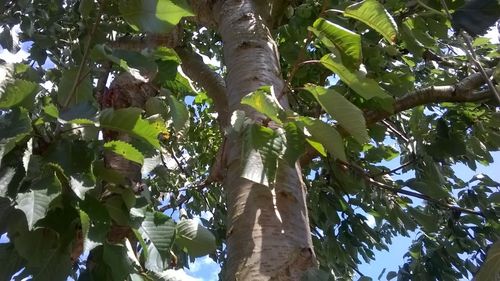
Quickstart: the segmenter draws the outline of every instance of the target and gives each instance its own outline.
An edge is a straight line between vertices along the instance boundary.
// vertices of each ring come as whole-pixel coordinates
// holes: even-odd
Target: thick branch
[[[368,126],[400,112],[422,105],[443,102],[456,102],[456,103],[485,101],[494,97],[491,91],[474,91],[486,82],[482,73],[478,72],[471,75],[454,85],[442,86],[433,86],[417,90],[409,93],[397,99],[394,103],[394,112],[380,111],[366,111],[364,115]],[[309,147],[301,158],[300,161],[301,166],[305,166],[313,159],[319,156],[317,151]],[[490,76],[494,71],[491,69],[485,69],[486,73]]]
[[[181,59],[182,61],[182,68],[185,74],[192,80],[200,85],[200,86],[207,91],[207,95],[214,101],[214,105],[218,115],[218,120],[222,130],[229,124],[229,113],[227,96],[225,83],[221,76],[204,63],[202,57],[196,53],[183,47],[178,47],[174,49]]]
[[[441,86],[433,86],[417,90],[407,94],[397,99],[394,104],[394,112],[392,113],[384,111],[371,111],[365,112],[365,116],[367,124],[372,124],[382,120],[392,115],[417,106],[434,103],[445,102],[456,102],[460,103],[465,102],[475,102],[487,100],[492,97],[491,92],[485,92],[475,93],[473,91],[485,83],[484,76],[479,71],[467,77],[455,85]],[[486,72],[489,76],[493,73],[493,69],[487,69]]]
[[[162,34],[158,34],[148,33],[141,37],[131,37],[127,36],[120,38],[115,41],[106,43],[107,45],[113,48],[118,49],[122,49],[136,51],[140,51],[147,48],[154,48],[160,46],[169,48],[173,48],[179,45],[181,40],[182,33],[180,27],[178,27],[168,33]]]

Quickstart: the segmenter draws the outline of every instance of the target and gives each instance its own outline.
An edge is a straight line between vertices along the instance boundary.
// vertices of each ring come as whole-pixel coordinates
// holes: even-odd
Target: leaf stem
[[[99,10],[96,16],[96,19],[93,25],[90,33],[88,36],[86,44],[85,44],[83,56],[77,72],[76,78],[74,82],[71,90],[69,94],[63,104],[63,109],[65,109],[73,98],[76,92],[76,90],[78,86],[81,82],[81,78],[83,70],[85,66],[89,53],[91,42],[92,39],[96,31],[99,24],[101,15]]]

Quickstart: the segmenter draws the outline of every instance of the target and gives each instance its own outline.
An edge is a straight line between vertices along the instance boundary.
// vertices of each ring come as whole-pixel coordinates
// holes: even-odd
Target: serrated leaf
[[[142,239],[144,239],[147,245],[147,253],[145,267],[149,270],[157,272],[163,271],[166,267],[166,261],[170,254],[170,250],[175,237],[175,231],[176,227],[175,222],[171,220],[168,216],[158,212],[147,212],[143,221],[138,230]]]
[[[311,86],[309,85],[304,88],[310,92],[311,92],[325,110],[328,113],[339,122],[342,127],[353,136],[359,144],[363,144],[367,142],[369,138],[366,126],[366,122],[362,111],[343,96],[334,90],[332,89],[328,89],[318,86]]]
[[[248,105],[252,107],[259,112],[263,114],[278,124],[283,124],[279,117],[284,115],[284,112],[279,103],[274,96],[274,92],[272,87],[268,86],[264,86],[251,93],[247,95],[242,98],[241,103]]]
[[[344,14],[345,16],[354,18],[364,23],[379,33],[388,41],[392,43],[396,42],[397,32],[397,26],[394,20],[390,14],[385,9],[383,5],[376,0],[364,0],[366,1],[359,2],[349,6],[345,9]]]
[[[186,1],[184,0],[127,0],[125,1],[120,1],[120,13],[129,24],[137,30],[156,33],[167,33],[184,17],[193,15]]]
[[[83,76],[90,70],[85,69],[80,73],[80,77],[77,77],[79,68],[75,67],[70,69],[66,69],[62,71],[62,76],[58,87],[57,100],[59,104],[64,107],[70,107],[78,104],[83,102],[90,101],[94,100],[92,90],[92,81],[90,75]],[[75,82],[78,81],[74,92],[72,92]]]
[[[131,134],[147,142],[156,148],[161,147],[157,136],[162,132],[147,121],[141,118],[142,109],[131,107],[129,108],[117,109],[119,110],[107,109],[102,111],[99,119],[101,127],[124,132]]]
[[[387,99],[392,100],[392,98],[384,89],[379,86],[375,80],[367,78],[358,72],[354,72],[345,67],[340,61],[339,59],[332,54],[322,56],[321,62],[324,66],[332,71],[339,76],[341,80],[345,83],[363,98],[368,100],[374,98]]]
[[[122,141],[111,141],[104,144],[104,149],[107,150],[112,151],[112,152],[121,156],[126,159],[142,165],[144,161],[144,156],[134,147],[130,144]]]
[[[167,100],[170,110],[170,117],[172,118],[174,129],[178,132],[180,132],[184,130],[189,124],[189,112],[186,107],[185,104],[180,102],[176,99],[170,94],[166,95]]]
[[[206,255],[215,251],[216,247],[215,241],[215,237],[210,231],[199,224],[195,221],[191,219],[186,219],[179,222],[176,227],[177,233],[177,237],[175,241],[176,244],[187,249],[188,253],[191,257],[200,257]]]
[[[361,37],[360,35],[345,28],[322,18],[319,18],[314,22],[313,27],[309,29],[328,47],[332,44],[334,45],[336,49],[340,51],[344,64],[356,69],[358,68],[362,60],[361,41]]]
[[[29,229],[32,229],[36,222],[45,217],[46,214],[49,208],[50,203],[54,198],[58,196],[61,190],[61,183],[54,172],[51,172],[34,181],[32,184],[32,189],[27,192],[18,194],[16,200],[17,203],[16,208],[23,211],[26,217]]]
[[[244,145],[243,149],[244,159],[244,164],[243,171],[241,176],[247,179],[263,185],[268,186],[274,182],[278,165],[278,159],[282,157],[285,151],[285,145],[286,141],[283,131],[275,130],[255,124],[252,124],[246,128],[244,136]]]
[[[304,124],[307,129],[312,136],[312,138],[316,140],[324,146],[334,157],[339,159],[343,161],[348,161],[344,150],[344,146],[342,137],[336,129],[320,120],[312,118],[306,117],[302,117],[298,120]]]
[[[29,109],[33,107],[35,96],[39,88],[39,85],[35,83],[30,81],[22,80],[19,79],[5,86],[4,92],[0,94],[0,109],[6,110],[18,106],[22,106]]]

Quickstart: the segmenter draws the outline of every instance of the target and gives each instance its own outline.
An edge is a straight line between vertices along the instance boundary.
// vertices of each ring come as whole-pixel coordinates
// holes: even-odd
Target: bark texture
[[[226,152],[227,174],[224,183],[227,196],[228,218],[228,229],[227,240],[228,258],[224,275],[226,280],[299,280],[306,270],[317,265],[312,246],[305,196],[305,188],[303,184],[299,165],[291,166],[283,162],[279,164],[275,186],[271,188],[258,184],[241,177],[242,163],[241,155],[242,147],[241,135],[231,134],[227,138]],[[240,103],[242,97],[264,85],[272,85],[276,93],[280,93],[283,87],[280,70],[277,49],[264,20],[259,14],[254,1],[227,0],[215,6],[214,13],[220,35],[223,41],[225,63],[227,67],[226,85],[228,95],[229,113],[241,108],[255,123],[264,120],[263,116],[247,107],[243,107]],[[286,97],[279,101],[283,107],[288,108]]]

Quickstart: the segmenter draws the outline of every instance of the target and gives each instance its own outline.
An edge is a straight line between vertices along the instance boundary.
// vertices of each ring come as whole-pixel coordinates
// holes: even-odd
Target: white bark
[[[283,162],[280,163],[274,188],[269,188],[255,183],[241,177],[241,156],[242,138],[230,135],[227,141],[227,174],[224,184],[227,196],[228,218],[228,235],[227,239],[228,259],[224,276],[226,280],[300,280],[303,272],[317,265],[313,251],[305,199],[305,188],[301,178],[300,168],[297,163],[294,168]],[[256,13],[256,9],[252,1],[226,0],[215,6],[214,12],[219,32],[223,40],[224,54],[224,61],[227,67],[226,85],[230,112],[239,109],[244,109],[247,115],[257,122],[262,121],[262,116],[249,108],[241,106],[240,102],[242,97],[264,85],[273,85],[278,97],[283,87],[279,64],[277,48],[262,18]],[[284,97],[280,102],[285,107],[289,107]]]

